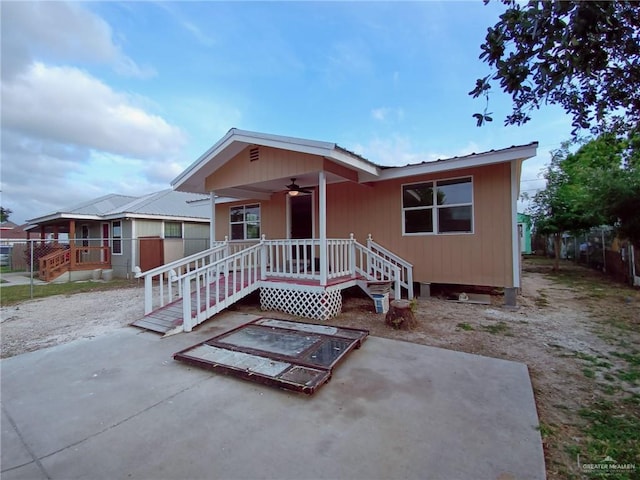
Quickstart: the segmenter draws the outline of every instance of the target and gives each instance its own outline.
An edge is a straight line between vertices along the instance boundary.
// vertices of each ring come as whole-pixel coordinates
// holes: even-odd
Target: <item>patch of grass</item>
[[[485,331],[494,334],[506,334],[509,330],[509,326],[504,322],[499,322],[499,323],[491,325],[482,325],[481,328]]]
[[[623,353],[617,352],[609,352],[614,356],[623,359],[633,366],[640,366],[640,355],[637,351],[633,350],[632,353],[628,353],[624,352]]]
[[[537,297],[535,298],[534,302],[537,307],[541,308],[549,306],[549,303],[548,298],[544,290],[540,290]]]
[[[616,375],[619,379],[634,385],[637,384],[640,379],[640,369],[633,369],[633,368],[627,371],[620,371],[616,372]]]
[[[537,429],[540,433],[542,438],[544,439],[549,437],[555,434],[556,430],[556,428],[551,425],[541,422],[540,423],[537,428]]]
[[[585,377],[593,379],[596,375],[596,373],[593,369],[587,368],[583,368],[583,370],[582,370]]]
[[[631,411],[608,401],[598,401],[589,408],[581,409],[578,414],[589,423],[584,430],[588,437],[583,449],[578,447],[578,451],[583,459],[583,463],[600,462],[605,456],[610,456],[619,464],[638,464],[640,448],[640,416],[637,411]],[[624,479],[631,478],[630,474],[635,472],[609,472],[607,479]]]
[[[599,384],[601,391],[607,395],[614,395],[618,390],[619,392],[620,388],[616,386],[608,384]]]
[[[458,328],[467,331],[471,331],[475,329],[469,324],[465,322],[461,322],[463,323],[459,323],[455,326]]]
[[[46,297],[56,295],[69,295],[77,293],[93,291],[102,291],[121,288],[132,287],[136,285],[129,280],[121,279],[117,279],[109,282],[90,282],[92,281],[63,283],[58,284],[54,283],[43,285],[33,285],[33,299]],[[31,299],[31,285],[13,285],[11,286],[0,286],[0,305],[3,306],[11,305]]]

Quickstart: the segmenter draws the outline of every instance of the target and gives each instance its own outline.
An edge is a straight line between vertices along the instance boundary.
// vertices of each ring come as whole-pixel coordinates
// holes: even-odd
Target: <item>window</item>
[[[121,221],[114,221],[112,224],[112,253],[116,255],[122,254],[122,230]]]
[[[451,233],[472,233],[472,212],[473,202],[472,181],[471,176],[459,179],[445,180],[415,184],[403,185],[402,190],[403,225],[403,235],[436,233],[440,234]]]
[[[164,222],[164,238],[182,238],[182,222]]]
[[[231,240],[235,240],[260,239],[260,204],[253,204],[251,205],[247,205],[230,207],[230,233]]]
[[[81,226],[81,230],[82,246],[84,247],[88,247],[89,245],[89,226],[87,225],[83,225]]]

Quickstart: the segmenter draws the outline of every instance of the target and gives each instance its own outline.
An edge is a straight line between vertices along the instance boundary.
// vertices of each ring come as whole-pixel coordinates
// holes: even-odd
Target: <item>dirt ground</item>
[[[384,315],[376,314],[372,300],[355,292],[346,293],[343,303],[343,313],[327,323],[366,329],[373,335],[521,362],[528,364],[538,409],[544,441],[548,479],[578,478],[576,459],[572,455],[572,445],[580,444],[583,435],[578,411],[596,400],[599,394],[595,387],[607,371],[616,372],[616,367],[625,368],[622,359],[613,352],[638,347],[640,343],[640,292],[612,282],[599,273],[568,264],[563,265],[565,276],[551,275],[548,263],[525,262],[522,289],[517,308],[511,309],[502,306],[502,296],[492,295],[490,305],[461,303],[437,297],[418,300],[415,311],[418,326],[410,331],[394,330],[384,324]],[[71,302],[65,295],[30,301],[1,309],[1,354],[3,358],[81,338],[93,337],[114,329],[123,327],[143,315],[143,290],[139,288],[75,294]],[[233,306],[232,310],[260,313],[256,298],[252,296]],[[597,369],[588,376],[584,370],[593,365],[585,361],[594,358],[607,360],[607,370]],[[639,394],[638,382],[630,382],[617,392]],[[294,318],[278,312],[278,318]]]

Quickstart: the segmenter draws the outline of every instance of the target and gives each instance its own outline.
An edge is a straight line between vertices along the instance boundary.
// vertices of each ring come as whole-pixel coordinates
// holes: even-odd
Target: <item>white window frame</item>
[[[120,219],[115,221],[112,221],[111,226],[111,249],[112,255],[123,255],[123,244],[122,235],[123,223]],[[116,236],[115,232],[116,224],[119,224],[120,231],[119,235]],[[115,246],[117,240],[120,247],[118,252],[115,251]]]
[[[261,224],[262,220],[262,212],[261,203],[247,203],[249,204],[235,205],[229,207],[229,240],[242,240],[247,241],[256,240],[260,240],[262,232],[262,228]],[[257,222],[258,225],[259,233],[257,238],[247,238],[247,224],[253,224],[257,223],[254,221],[249,222],[246,217],[246,209],[250,207],[255,207],[257,206],[259,210],[259,218]],[[243,207],[243,222],[231,222],[231,212],[233,208]],[[242,223],[243,227],[243,239],[232,239],[232,225],[237,225]]]
[[[175,221],[163,221],[163,238],[168,239],[183,239],[184,237],[184,226],[183,222]],[[175,224],[179,225],[180,229],[180,231],[179,236],[167,236],[166,234],[166,230],[167,224]]]
[[[412,236],[455,235],[470,235],[474,234],[475,222],[474,183],[474,179],[472,175],[463,176],[448,178],[443,178],[427,180],[402,184],[400,189],[400,193],[402,232],[402,236]],[[464,231],[439,232],[439,209],[456,207],[471,206],[471,231]],[[438,183],[459,180],[467,180],[468,178],[471,188],[471,201],[463,203],[440,205],[437,204],[437,199]],[[432,183],[433,197],[432,206],[404,207],[404,197],[403,193],[406,186],[420,185]],[[405,217],[405,212],[412,210],[431,210],[432,214],[432,231],[426,232],[406,232]]]

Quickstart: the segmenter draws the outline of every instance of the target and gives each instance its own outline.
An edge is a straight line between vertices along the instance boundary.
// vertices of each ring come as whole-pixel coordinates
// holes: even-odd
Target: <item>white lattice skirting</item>
[[[328,291],[321,291],[285,290],[285,289],[262,287],[260,290],[260,296],[261,308],[264,310],[273,310],[285,312],[301,317],[324,321],[337,315],[341,312],[342,304],[342,298],[340,290]]]

